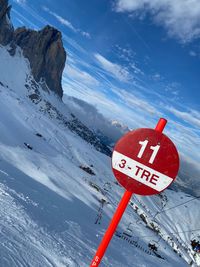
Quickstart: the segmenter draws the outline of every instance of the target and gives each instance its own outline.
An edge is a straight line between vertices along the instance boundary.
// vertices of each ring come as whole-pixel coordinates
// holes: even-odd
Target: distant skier
[[[157,246],[155,244],[149,243],[148,246],[152,251],[157,251]]]
[[[32,150],[33,148],[31,145],[25,142],[24,141],[24,145],[29,149]]]
[[[191,245],[193,250],[196,252],[200,253],[200,245],[199,241],[196,241],[195,239],[191,241]]]
[[[36,137],[37,136],[41,138],[43,137],[42,134],[38,133],[36,133]]]
[[[200,253],[200,244],[199,243],[195,245],[194,250],[196,252]]]

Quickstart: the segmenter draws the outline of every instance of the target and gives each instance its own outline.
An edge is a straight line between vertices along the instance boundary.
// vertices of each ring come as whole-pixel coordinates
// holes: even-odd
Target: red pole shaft
[[[132,195],[132,192],[126,191],[125,192],[120,202],[114,215],[106,232],[101,242],[93,259],[90,266],[91,267],[95,266],[98,267],[102,259],[116,229],[127,206],[129,202]],[[156,131],[162,132],[167,122],[167,120],[163,118],[160,118],[155,128]]]
[[[93,259],[91,263],[90,267],[97,266],[99,266],[100,263],[106,250],[115,231],[127,206],[132,195],[132,192],[126,191],[125,192],[120,202],[114,215],[106,232],[101,242]]]
[[[162,132],[167,122],[167,120],[163,118],[160,118],[155,128],[156,131]]]

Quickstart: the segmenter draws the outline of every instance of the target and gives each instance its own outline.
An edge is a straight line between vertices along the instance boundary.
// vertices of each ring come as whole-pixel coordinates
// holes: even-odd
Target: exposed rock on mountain
[[[48,88],[62,98],[63,92],[61,84],[62,74],[64,67],[66,59],[66,53],[63,46],[61,33],[56,29],[50,26],[46,26],[46,27],[39,31],[30,30],[24,27],[16,29],[15,32],[10,20],[10,7],[7,0],[0,0],[0,44],[4,45],[11,44],[12,48],[12,52],[13,54],[17,45],[23,50],[24,55],[29,61],[33,76],[37,82],[42,82],[42,86],[45,90]]]
[[[63,47],[61,33],[57,30],[50,26],[46,26],[45,28],[40,31],[36,31],[27,29],[25,27],[19,28],[15,30],[13,39],[14,43],[22,48],[25,57],[29,59],[30,64],[34,78],[38,82],[41,80],[45,80],[46,83],[50,90],[54,91],[58,96],[62,97],[63,93],[61,84],[62,74],[64,67],[66,59],[66,53]]]
[[[8,5],[8,0],[0,0],[0,44],[5,45],[6,45],[10,42],[11,42],[13,35],[14,29],[11,23],[10,22],[10,12],[11,6]]]

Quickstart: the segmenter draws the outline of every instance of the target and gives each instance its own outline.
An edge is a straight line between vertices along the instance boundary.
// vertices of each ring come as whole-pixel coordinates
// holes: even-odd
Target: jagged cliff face
[[[33,75],[38,83],[43,77],[48,87],[61,97],[62,97],[63,93],[61,84],[62,74],[64,68],[66,57],[66,53],[63,47],[61,33],[57,30],[50,26],[46,26],[45,28],[40,31],[29,30],[24,27],[16,29],[13,37],[14,43],[22,48],[25,58],[26,56],[29,60]]]
[[[6,45],[10,42],[11,42],[13,35],[14,29],[11,23],[10,22],[10,12],[11,6],[8,5],[8,0],[0,0],[0,44],[5,45]]]
[[[62,99],[63,93],[61,84],[62,74],[64,67],[66,59],[66,53],[63,46],[61,33],[56,29],[50,26],[46,26],[46,27],[39,31],[30,30],[24,27],[14,30],[14,29],[10,21],[10,7],[7,0],[0,0],[0,44],[4,45],[11,44],[12,48],[12,53],[14,53],[16,46],[20,46],[23,51],[24,56],[29,60],[33,76],[37,82],[42,81],[43,89],[49,89],[54,92]]]

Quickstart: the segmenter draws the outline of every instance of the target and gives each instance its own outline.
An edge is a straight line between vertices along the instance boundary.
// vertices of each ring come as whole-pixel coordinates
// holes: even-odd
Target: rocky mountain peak
[[[48,25],[41,30],[37,31],[21,27],[15,30],[10,22],[10,7],[7,0],[0,0],[0,44],[5,45],[10,43],[14,51],[17,45],[23,50],[24,55],[29,61],[33,76],[37,82],[41,82],[43,89],[49,89],[57,94],[61,99],[63,95],[62,85],[61,87],[62,73],[65,65],[66,57],[66,53],[63,46],[61,33],[56,29]]]
[[[13,37],[14,43],[22,48],[24,56],[29,59],[30,64],[34,78],[38,82],[41,80],[45,80],[46,84],[50,90],[54,91],[59,97],[62,97],[63,93],[61,84],[62,74],[65,65],[66,57],[66,53],[63,47],[61,33],[56,29],[50,26],[46,26],[46,27],[39,31],[31,30],[24,27],[16,29]],[[42,83],[44,88],[45,84]]]
[[[11,23],[10,22],[10,12],[11,6],[8,5],[8,0],[0,0],[0,44],[5,45],[6,45],[10,42],[11,42],[13,35],[14,29]]]

